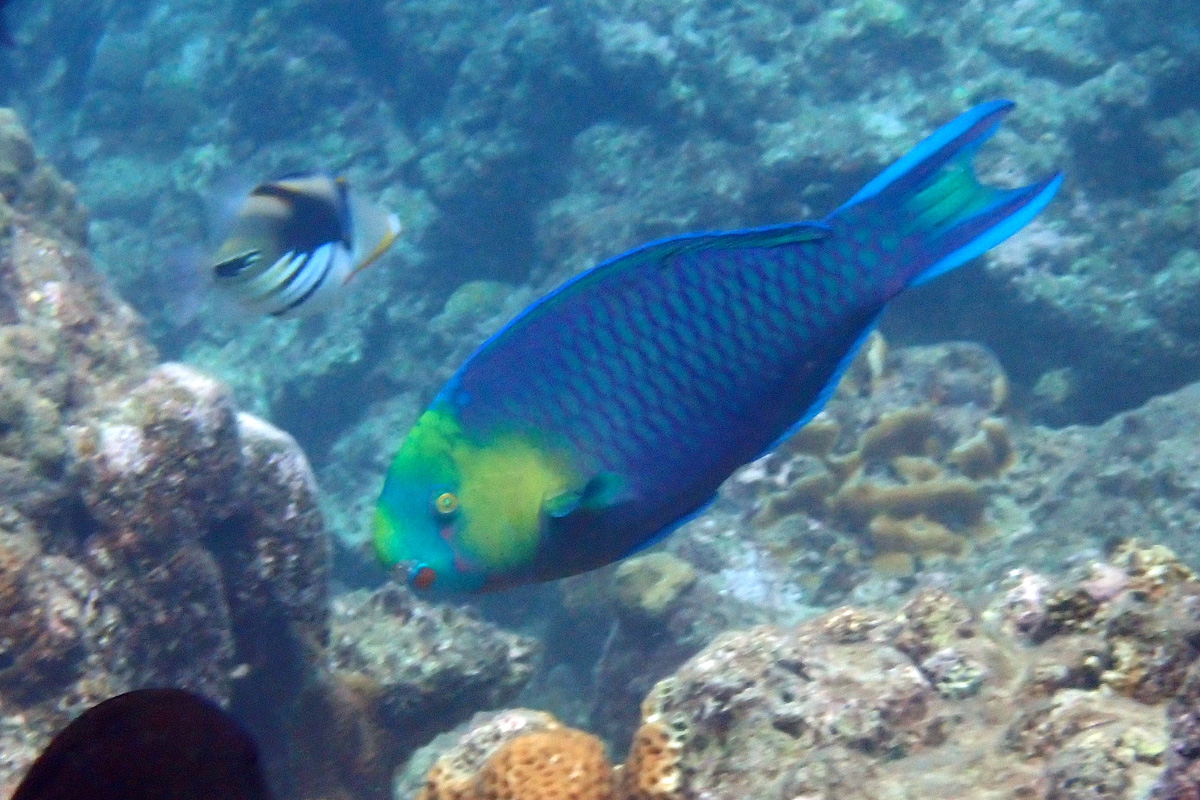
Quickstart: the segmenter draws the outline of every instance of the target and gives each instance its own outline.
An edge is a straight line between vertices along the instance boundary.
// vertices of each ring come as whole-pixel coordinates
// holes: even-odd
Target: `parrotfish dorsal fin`
[[[690,234],[651,243],[605,263],[615,264],[619,262],[628,267],[655,261],[664,263],[680,256],[699,251],[778,247],[822,239],[829,235],[829,225],[816,222],[800,222],[731,231]]]

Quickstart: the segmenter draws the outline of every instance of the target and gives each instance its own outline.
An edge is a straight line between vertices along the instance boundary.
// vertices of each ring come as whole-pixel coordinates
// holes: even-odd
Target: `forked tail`
[[[830,216],[829,221],[839,216],[863,215],[856,223],[894,229],[891,235],[881,234],[881,247],[901,256],[902,272],[894,277],[895,289],[923,284],[997,245],[1023,227],[1052,199],[1063,178],[1058,172],[1033,184],[1014,189],[1004,189],[980,183],[971,164],[975,152],[994,132],[1014,104],[1006,99],[983,103],[947,123],[862,188]]]

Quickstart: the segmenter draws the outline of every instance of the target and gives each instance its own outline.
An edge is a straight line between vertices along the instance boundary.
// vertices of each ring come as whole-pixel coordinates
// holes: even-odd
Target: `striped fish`
[[[343,284],[386,251],[400,234],[399,218],[353,194],[344,178],[321,174],[296,175],[255,186],[240,204],[227,236],[213,256],[210,267],[214,283],[250,311],[277,317],[295,316],[327,309]]]
[[[416,589],[476,592],[570,575],[611,563],[658,540],[709,503],[724,480],[737,468],[765,453],[817,413],[888,301],[910,286],[921,284],[981,254],[1022,228],[1051,200],[1062,180],[1058,173],[1024,187],[1006,190],[984,185],[976,179],[971,158],[1013,105],[995,100],[972,109],[941,128],[822,220],[727,232],[684,235],[648,244],[585,272],[528,308],[466,361],[413,426],[389,469],[374,519],[374,544],[383,565],[402,568]]]

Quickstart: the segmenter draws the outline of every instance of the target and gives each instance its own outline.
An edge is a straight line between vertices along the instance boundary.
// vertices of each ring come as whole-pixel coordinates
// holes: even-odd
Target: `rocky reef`
[[[603,800],[689,800],[731,798],[950,796],[1129,799],[1148,796],[1182,798],[1195,792],[1194,709],[1191,705],[1200,640],[1200,580],[1167,549],[1128,540],[1104,560],[1081,567],[1076,576],[1058,581],[1029,571],[1015,571],[977,607],[944,590],[920,589],[895,611],[846,605],[791,627],[765,626],[722,633],[647,694],[623,764],[612,767],[598,741],[539,712],[518,709],[475,717],[459,734],[441,736],[413,757],[398,779],[396,797],[420,800],[569,797]]]
[[[392,768],[425,739],[476,711],[510,701],[529,678],[537,644],[450,609],[434,609],[397,589],[332,602],[330,537],[318,507],[317,483],[306,456],[289,434],[239,409],[226,385],[186,365],[158,361],[135,313],[113,294],[83,251],[84,216],[72,188],[34,156],[28,136],[5,110],[0,113],[0,211],[0,653],[0,791],[7,792],[50,734],[85,707],[125,690],[166,685],[192,689],[229,706],[262,743],[271,777],[283,797],[388,797]],[[314,728],[330,732],[326,740],[312,737]]]

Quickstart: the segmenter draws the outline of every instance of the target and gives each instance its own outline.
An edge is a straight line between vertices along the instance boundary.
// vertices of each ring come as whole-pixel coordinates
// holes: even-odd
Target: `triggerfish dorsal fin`
[[[1005,115],[1014,107],[1010,100],[996,100],[979,105],[945,125],[863,187],[827,219],[853,212],[855,206],[876,206],[883,212],[897,214],[900,235],[918,235],[920,240],[907,263],[914,268],[909,274],[897,276],[895,289],[923,284],[979,255],[1017,232],[1048,204],[1063,181],[1059,172],[1028,186],[1007,190],[979,182],[971,162],[977,150],[996,130]]]

